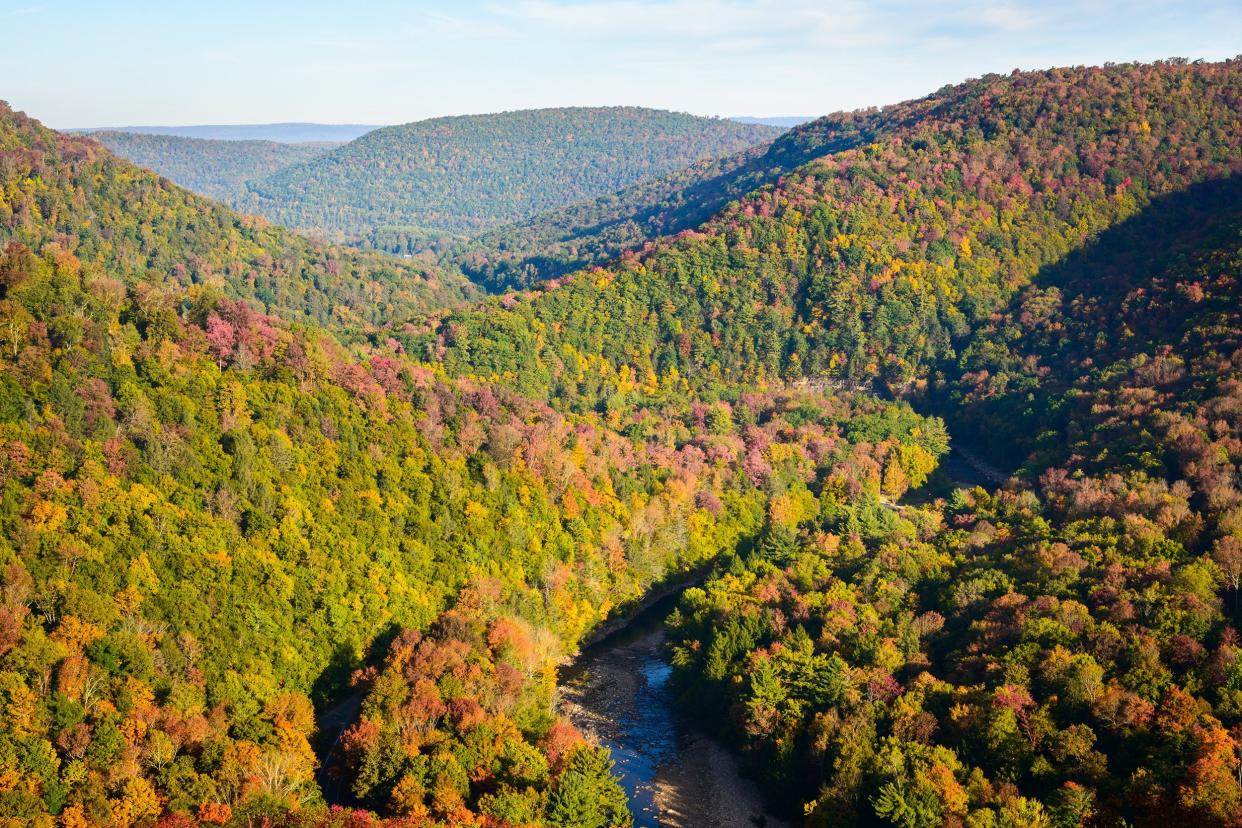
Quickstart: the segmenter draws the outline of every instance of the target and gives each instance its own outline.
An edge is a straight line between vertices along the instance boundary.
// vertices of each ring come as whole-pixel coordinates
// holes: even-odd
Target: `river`
[[[610,751],[630,803],[637,828],[671,828],[688,825],[697,828],[780,828],[787,825],[766,811],[757,784],[741,775],[735,753],[690,725],[676,708],[671,680],[672,670],[665,657],[663,620],[676,604],[676,594],[651,605],[621,630],[586,648],[580,657],[560,672],[559,708],[577,727]]]

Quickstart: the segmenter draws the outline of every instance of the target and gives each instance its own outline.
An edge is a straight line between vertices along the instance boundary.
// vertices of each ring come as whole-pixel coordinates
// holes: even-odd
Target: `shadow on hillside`
[[[1084,373],[1084,358],[1101,365],[1167,344],[1173,347],[1204,310],[1188,300],[1164,303],[1158,316],[1130,297],[1133,291],[1165,276],[1166,283],[1178,281],[1178,267],[1186,266],[1188,279],[1195,252],[1236,238],[1242,223],[1242,174],[1199,183],[1183,191],[1158,198],[1140,213],[1100,234],[1094,241],[1038,273],[1031,287],[1017,294],[1002,314],[1022,327],[1021,337],[1006,344],[1019,358],[1034,354],[1050,372],[1039,380],[1039,396],[1064,392]],[[1006,393],[962,404],[951,386],[932,401],[937,412],[953,422],[955,433],[1008,469],[1027,462],[1042,432],[1062,432],[1073,413],[1067,405],[1040,410],[1029,396],[1033,389],[1028,375],[1023,382],[1011,383]],[[1024,304],[1033,289],[1055,288],[1061,291],[1060,313],[1069,324],[1061,331],[1033,321],[1022,322]],[[960,355],[971,346],[1006,339],[986,327],[958,345]],[[1209,329],[1197,332],[1221,342],[1230,332]],[[955,367],[956,376],[987,366],[967,365]],[[1242,297],[1213,297],[1218,303],[1241,302]]]
[[[315,779],[328,805],[351,804],[352,798],[340,770],[340,756],[337,751],[343,732],[357,720],[367,688],[350,686],[349,681],[354,670],[370,665],[378,665],[382,663],[391,643],[400,632],[400,626],[391,623],[377,634],[362,658],[358,658],[353,647],[345,643],[339,644],[328,665],[313,684],[311,694],[316,711],[316,740],[315,751],[321,765]]]

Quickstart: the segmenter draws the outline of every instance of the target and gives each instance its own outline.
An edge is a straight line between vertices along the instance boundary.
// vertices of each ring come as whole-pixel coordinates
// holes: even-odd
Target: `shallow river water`
[[[766,812],[756,783],[741,776],[735,753],[689,725],[676,711],[671,684],[671,669],[664,656],[662,620],[675,604],[667,599],[646,610],[622,630],[587,648],[579,659],[561,671],[560,708],[576,726],[610,750],[630,801],[637,828],[692,826],[699,828],[730,828],[779,827],[787,824]]]

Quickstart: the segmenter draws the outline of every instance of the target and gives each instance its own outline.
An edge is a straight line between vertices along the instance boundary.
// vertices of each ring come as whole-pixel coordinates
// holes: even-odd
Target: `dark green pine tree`
[[[758,553],[762,558],[780,566],[790,563],[797,555],[800,545],[796,528],[783,524],[775,524],[768,522],[758,544]]]
[[[577,828],[629,828],[632,824],[632,818],[628,810],[625,794],[613,774],[613,762],[604,748],[582,747],[574,752],[549,797],[548,820],[552,825]]]

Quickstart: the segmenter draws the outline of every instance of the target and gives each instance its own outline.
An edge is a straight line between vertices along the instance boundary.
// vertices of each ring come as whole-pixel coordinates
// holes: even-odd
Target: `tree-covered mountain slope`
[[[280,143],[272,141],[207,139],[111,131],[89,133],[116,155],[157,173],[194,192],[236,207],[246,191],[245,183],[271,174],[287,166],[312,159],[340,144]]]
[[[521,288],[588,266],[606,263],[624,251],[637,251],[662,236],[695,229],[731,202],[777,180],[809,161],[872,143],[892,143],[898,156],[910,152],[914,133],[931,122],[965,131],[960,137],[970,141],[988,130],[985,107],[1008,109],[1014,101],[986,102],[985,85],[977,82],[942,90],[926,98],[877,109],[834,114],[795,127],[765,147],[754,148],[733,156],[704,162],[619,192],[491,230],[453,249],[448,259],[490,290]],[[1006,128],[1012,141],[1014,130],[1044,126],[1054,132],[1042,137],[1045,143],[1058,139],[1055,113],[1039,111],[1013,112]],[[1129,86],[1136,82],[1114,74],[1097,78],[1098,87],[1079,89],[1078,94],[1110,100],[1125,94],[1121,89],[1103,88],[1114,81]],[[1098,137],[1083,133],[1064,144],[1061,151],[1076,154],[1081,140],[1094,141]],[[1105,129],[1125,128],[1119,120],[1094,124]],[[1159,105],[1158,95],[1143,95],[1147,105]],[[1035,82],[1026,75],[1020,83],[1029,86]],[[871,164],[885,177],[892,172]],[[1004,92],[1009,98],[1024,93]],[[1054,97],[1046,103],[1059,107]],[[1099,113],[1115,118],[1119,113]],[[1053,70],[1063,74],[1075,70]]]
[[[310,241],[258,218],[243,216],[112,155],[92,138],[61,135],[0,103],[0,245],[15,241],[37,250],[54,242],[84,263],[126,283],[151,281],[219,288],[237,297],[255,301],[293,321],[308,320],[357,326],[458,302],[474,294],[471,285],[453,272],[388,257],[345,250]]]
[[[878,124],[874,113],[842,113],[791,130],[771,142],[720,158],[703,160],[660,177],[645,180],[624,189],[485,232],[447,250],[446,261],[461,268],[472,280],[493,291],[530,286],[584,267],[606,263],[624,251],[636,249],[660,237],[695,228],[733,201],[818,157],[865,143]]]
[[[511,376],[530,393],[583,377],[578,355],[603,358],[615,372],[624,366],[631,376],[684,377],[692,386],[800,378],[880,384],[897,392],[916,392],[940,361],[953,359],[972,333],[1042,272],[1160,196],[1236,172],[1242,164],[1242,61],[1195,65],[1175,61],[989,76],[904,106],[900,126],[864,145],[823,156],[730,205],[697,230],[680,233],[602,269],[588,270],[532,293],[517,293],[443,315],[422,339],[429,353],[455,371]],[[588,370],[589,381],[617,385]]]
[[[1010,467],[1028,466],[1031,472],[1068,461],[1093,469],[1125,468],[1175,475],[1175,433],[1185,434],[1184,421],[1211,416],[1213,397],[1229,389],[1237,349],[1242,348],[1242,289],[1238,281],[1242,243],[1242,176],[1208,181],[1156,200],[1139,214],[1099,235],[1085,248],[1041,273],[1036,280],[971,335],[954,364],[946,365],[934,391],[936,405],[954,411],[964,433]],[[1208,459],[1196,465],[1194,474],[1209,477],[1217,464]],[[1159,434],[1159,449],[1150,441]],[[1195,427],[1210,432],[1206,422]]]
[[[331,238],[360,239],[379,228],[415,234],[436,231],[464,235],[620,189],[641,180],[709,158],[732,154],[780,135],[777,128],[633,107],[532,110],[434,119],[379,129],[316,159],[287,168],[251,185],[259,212],[290,227],[314,230]]]
[[[1032,485],[957,493],[932,514],[907,509],[905,535],[881,532],[838,510],[848,501],[831,481],[819,487],[806,517],[767,530],[756,550],[686,597],[670,622],[678,684],[689,706],[733,735],[772,787],[803,806],[807,825],[1236,825],[1242,822],[1239,588],[1242,577],[1242,201],[1237,180],[1227,178],[1160,199],[1058,267],[981,328],[963,355],[951,388],[981,446],[1002,459],[1021,454]]]
[[[550,709],[551,667],[612,605],[634,598],[669,573],[702,564],[757,532],[764,519],[765,481],[824,473],[835,467],[866,491],[874,469],[895,464],[917,477],[944,451],[943,428],[895,404],[755,394],[739,405],[649,407],[620,423],[625,437],[598,417],[565,418],[547,406],[477,382],[450,380],[405,358],[394,343],[348,351],[325,334],[260,314],[243,302],[158,282],[125,287],[53,244],[40,256],[14,243],[0,259],[0,454],[0,565],[4,574],[0,618],[0,781],[0,813],[14,823],[140,825],[162,814],[191,814],[204,824],[251,821],[301,808],[309,821],[325,819],[316,767],[312,698],[323,706],[351,692],[366,694],[362,717],[341,738],[345,796],[382,812],[457,825],[487,815],[569,827],[616,797],[608,769]],[[875,432],[846,435],[844,425],[865,413],[880,419]],[[369,664],[367,652],[388,648],[388,660]]]

